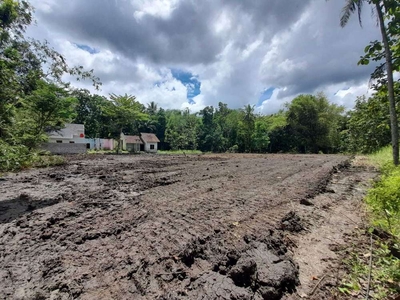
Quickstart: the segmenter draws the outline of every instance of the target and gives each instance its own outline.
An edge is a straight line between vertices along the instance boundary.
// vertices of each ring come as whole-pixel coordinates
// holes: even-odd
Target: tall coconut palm
[[[147,104],[147,109],[146,109],[149,114],[151,115],[155,115],[157,113],[158,109],[158,105],[153,101],[151,101],[151,102]]]
[[[346,4],[342,11],[342,15],[340,20],[340,24],[342,27],[346,26],[351,15],[356,12],[358,13],[359,22],[361,26],[361,14],[363,6],[366,3],[374,6],[377,14],[380,29],[385,52],[387,84],[388,88],[391,133],[391,137],[393,156],[393,161],[395,165],[399,165],[399,146],[398,123],[394,90],[393,70],[392,57],[392,52],[389,44],[389,40],[387,30],[384,19],[385,5],[388,0],[346,0]]]

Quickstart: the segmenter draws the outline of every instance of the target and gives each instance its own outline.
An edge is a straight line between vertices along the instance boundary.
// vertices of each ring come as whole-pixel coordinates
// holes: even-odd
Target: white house
[[[156,153],[158,149],[158,144],[160,141],[155,134],[151,133],[140,133],[140,137],[144,144],[144,151],[147,152]]]
[[[42,147],[45,150],[58,154],[68,154],[85,153],[87,149],[90,149],[90,142],[85,137],[85,132],[83,124],[66,124],[64,128],[60,130],[51,132],[48,135],[48,143],[43,144]]]
[[[122,143],[122,149],[131,152],[140,152],[141,145],[143,144],[143,143],[139,136],[135,136],[123,135],[122,133],[121,137]]]
[[[51,132],[47,135],[49,135],[48,143],[72,143],[87,144],[87,142],[85,138],[85,129],[83,124],[65,124],[65,128],[64,128],[60,130]]]

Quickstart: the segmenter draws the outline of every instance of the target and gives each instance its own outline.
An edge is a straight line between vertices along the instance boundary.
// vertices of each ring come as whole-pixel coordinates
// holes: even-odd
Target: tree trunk
[[[385,50],[386,65],[387,77],[387,81],[389,101],[390,122],[391,126],[391,136],[393,159],[393,163],[397,166],[399,163],[399,146],[398,123],[397,116],[395,99],[394,90],[393,69],[392,62],[392,55],[388,40],[388,37],[386,31],[382,9],[383,9],[380,5],[380,1],[376,1],[376,8],[379,20],[382,37],[383,42]]]

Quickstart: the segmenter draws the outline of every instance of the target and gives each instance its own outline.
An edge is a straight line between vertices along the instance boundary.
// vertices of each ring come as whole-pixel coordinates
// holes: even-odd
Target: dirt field
[[[0,299],[294,299],[308,296],[324,299],[338,278],[321,278],[336,266],[339,259],[337,249],[361,222],[357,207],[365,189],[366,183],[375,173],[349,165],[349,158],[344,156],[312,155],[235,155],[173,156],[105,156],[72,157],[67,165],[53,168],[27,171],[0,178]],[[325,280],[314,288],[320,278]]]

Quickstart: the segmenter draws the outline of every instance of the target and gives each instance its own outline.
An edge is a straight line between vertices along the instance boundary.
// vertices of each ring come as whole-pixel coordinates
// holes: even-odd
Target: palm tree
[[[387,81],[389,101],[390,120],[391,128],[391,137],[393,156],[393,161],[395,165],[399,165],[399,146],[398,123],[394,90],[393,70],[392,57],[392,52],[389,43],[387,30],[384,19],[384,11],[386,11],[386,0],[346,0],[346,4],[342,11],[342,15],[340,20],[340,24],[342,27],[346,26],[350,17],[353,13],[357,12],[359,20],[360,26],[362,26],[361,19],[362,5],[366,3],[374,5],[377,15],[380,29],[382,37],[382,41],[384,45],[386,65]]]
[[[157,113],[158,109],[158,105],[153,101],[151,101],[151,102],[147,104],[147,112],[151,115],[155,115]]]

